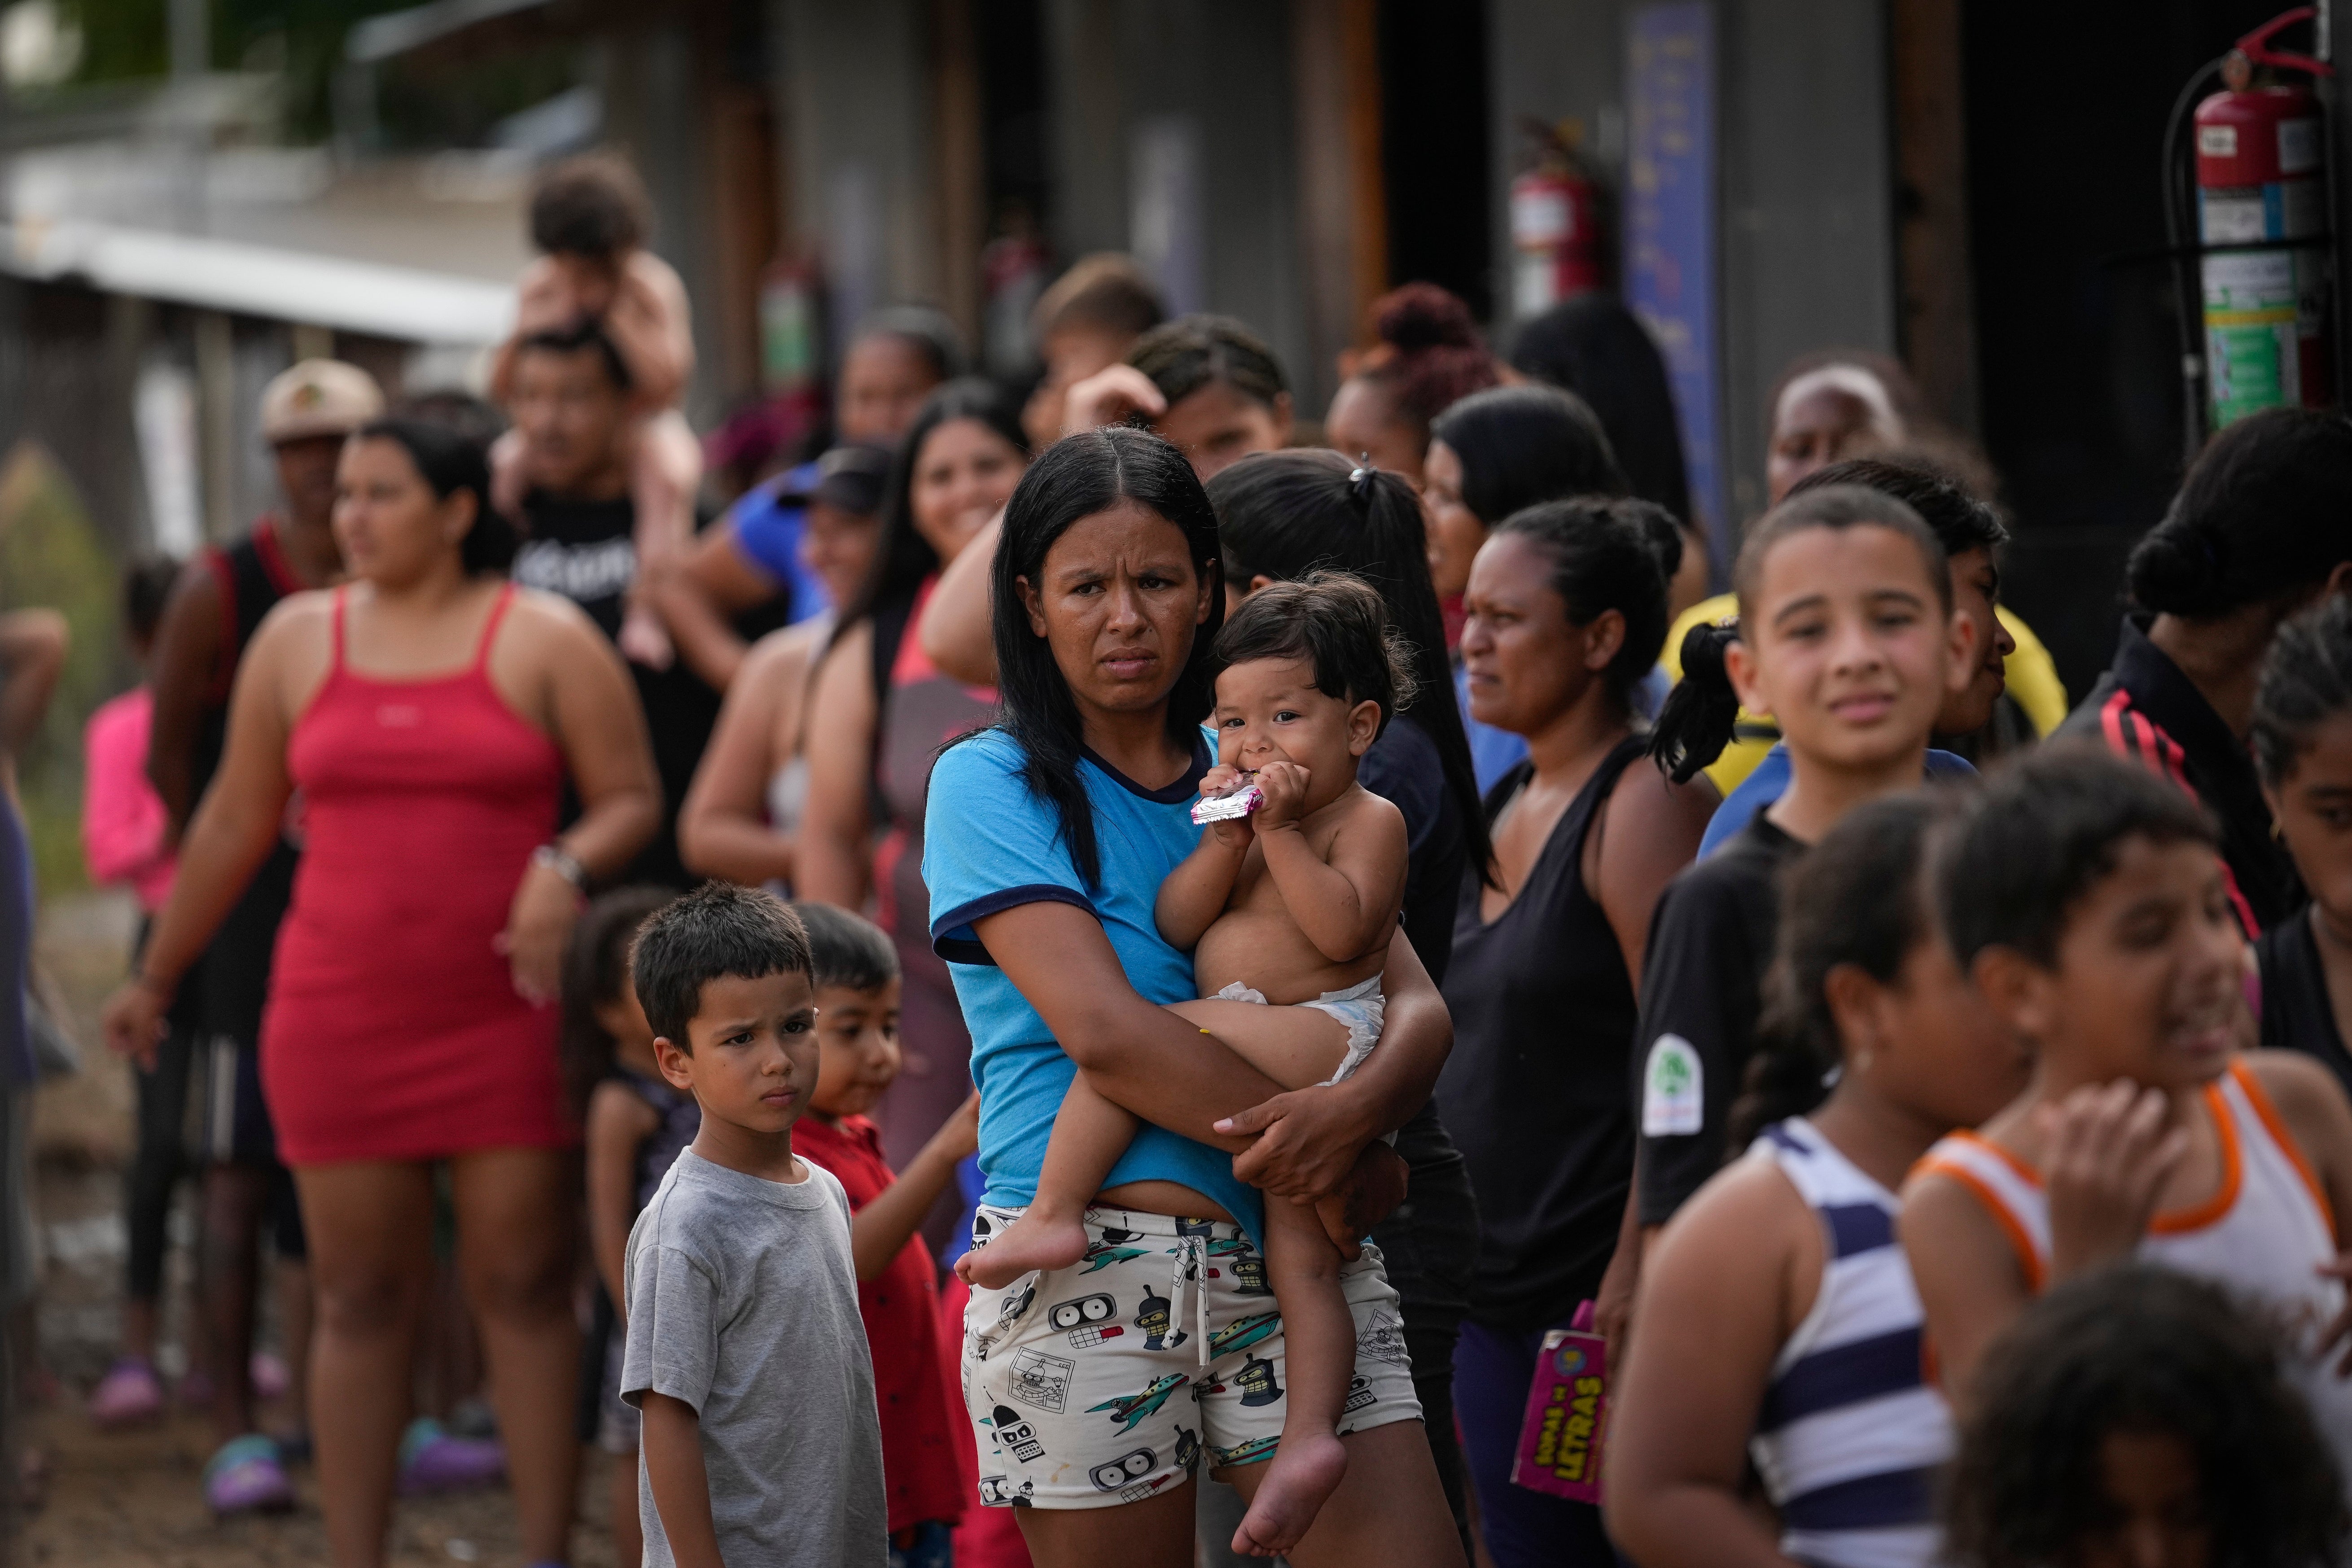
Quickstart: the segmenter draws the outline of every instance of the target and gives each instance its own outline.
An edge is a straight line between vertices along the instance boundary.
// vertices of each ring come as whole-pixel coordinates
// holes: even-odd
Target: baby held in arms
[[[1349,574],[1326,573],[1258,590],[1234,613],[1215,641],[1217,766],[1202,778],[1202,842],[1160,888],[1155,912],[1160,935],[1175,948],[1192,948],[1202,999],[1171,1007],[1288,1090],[1338,1080],[1353,1073],[1375,1047],[1382,1028],[1382,964],[1401,911],[1407,873],[1408,835],[1399,809],[1356,782],[1360,760],[1412,690],[1407,654],[1373,588]],[[1335,1428],[1354,1368],[1355,1326],[1339,1285],[1340,1257],[1310,1206],[1278,1201],[1266,1205],[1265,1247],[1287,1351],[1289,1385],[1281,1441],[1235,1542],[1265,1556],[1294,1547],[1345,1472],[1345,1455]],[[1057,1117],[1033,1205],[958,1268],[974,1284],[1001,1289],[1027,1273],[1076,1265],[1085,1249],[1084,1213],[1138,1128],[1137,1119],[1097,1092],[1079,1070]]]

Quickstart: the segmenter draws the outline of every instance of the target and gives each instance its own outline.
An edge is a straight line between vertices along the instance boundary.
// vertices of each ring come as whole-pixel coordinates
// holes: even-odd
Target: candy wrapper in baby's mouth
[[[1239,785],[1223,794],[1200,799],[1191,809],[1191,819],[1198,825],[1241,818],[1257,810],[1264,803],[1263,791],[1253,778],[1245,778]]]

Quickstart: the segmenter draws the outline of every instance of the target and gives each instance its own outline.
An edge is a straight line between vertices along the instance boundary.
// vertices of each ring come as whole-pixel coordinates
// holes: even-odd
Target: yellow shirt
[[[1996,614],[2017,645],[2003,662],[2007,693],[2019,704],[2039,737],[2046,737],[2068,715],[2069,701],[2048,650],[2035,634],[2006,606],[1996,606]],[[1757,766],[1780,737],[1769,716],[1753,714],[1742,708],[1736,721],[1735,739],[1704,773],[1726,796]],[[1738,615],[1737,596],[1726,594],[1702,600],[1675,621],[1669,633],[1661,662],[1674,681],[1681,679],[1680,649],[1691,626],[1721,621]]]

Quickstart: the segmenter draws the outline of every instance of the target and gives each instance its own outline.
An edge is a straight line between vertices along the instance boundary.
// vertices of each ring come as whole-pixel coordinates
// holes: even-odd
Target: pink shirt
[[[145,774],[152,708],[152,692],[143,685],[101,704],[88,721],[84,738],[85,759],[82,833],[86,861],[93,879],[103,884],[130,882],[145,911],[155,912],[168,897],[174,871],[174,858],[163,850],[167,824],[166,809]]]

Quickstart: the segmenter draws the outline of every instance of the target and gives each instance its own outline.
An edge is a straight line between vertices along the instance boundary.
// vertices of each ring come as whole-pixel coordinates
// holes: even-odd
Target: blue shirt
[[[1697,857],[1703,860],[1783,795],[1791,777],[1791,766],[1784,742],[1777,743],[1721,804],[1706,827]],[[1929,780],[1976,776],[1973,766],[1957,754],[1930,748],[1925,754],[1925,773]]]
[[[971,1073],[981,1093],[980,1162],[990,1205],[1018,1208],[1033,1200],[1051,1128],[1076,1069],[1032,1005],[995,964],[972,928],[984,916],[1041,901],[1064,901],[1098,919],[1132,987],[1146,1001],[1163,1005],[1197,995],[1192,959],[1160,938],[1153,915],[1159,886],[1193,849],[1201,831],[1189,814],[1214,753],[1204,736],[1188,773],[1161,790],[1145,789],[1089,753],[1077,767],[1093,810],[1102,879],[1090,889],[1077,874],[1055,806],[1034,795],[1019,774],[1025,754],[1008,735],[991,730],[941,752],[928,790],[922,874],[929,891],[933,947],[947,962],[972,1041]],[[1235,1217],[1253,1237],[1262,1236],[1262,1202],[1256,1191],[1234,1176],[1230,1154],[1147,1123],[1114,1167],[1105,1186],[1148,1180],[1171,1181],[1201,1193]]]
[[[795,624],[833,608],[823,581],[804,564],[798,551],[806,510],[802,500],[780,499],[787,492],[796,498],[816,484],[819,466],[813,461],[745,492],[730,511],[737,546],[742,556],[789,592],[789,624]]]

